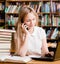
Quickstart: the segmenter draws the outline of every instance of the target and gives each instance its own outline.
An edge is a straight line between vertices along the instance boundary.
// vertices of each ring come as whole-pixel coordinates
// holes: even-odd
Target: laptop
[[[60,42],[58,42],[57,45],[56,49],[53,56],[52,56],[48,54],[44,56],[46,57],[41,57],[35,58],[37,57],[30,57],[35,60],[39,60],[40,62],[40,60],[49,61],[59,60],[60,58]]]

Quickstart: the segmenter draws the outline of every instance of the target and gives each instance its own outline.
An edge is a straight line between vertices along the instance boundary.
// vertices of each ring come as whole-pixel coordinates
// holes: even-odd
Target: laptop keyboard
[[[46,61],[44,60],[49,61],[53,61],[53,56],[49,55],[51,54],[46,54],[45,57],[36,58],[32,58],[32,59],[37,60],[43,60]]]

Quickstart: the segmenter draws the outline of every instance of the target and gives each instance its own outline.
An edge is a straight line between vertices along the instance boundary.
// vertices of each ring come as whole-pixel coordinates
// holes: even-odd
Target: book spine
[[[11,48],[11,43],[0,43],[0,48]]]

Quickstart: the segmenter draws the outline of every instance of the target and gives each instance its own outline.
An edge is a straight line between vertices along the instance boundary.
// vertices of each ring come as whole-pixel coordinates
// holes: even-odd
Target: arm
[[[47,40],[45,30],[42,30],[41,37],[42,35],[42,56],[44,56],[44,55],[49,53],[47,42]]]
[[[28,39],[28,35],[26,35],[23,43],[20,47],[18,54],[21,56],[25,56],[27,52],[27,51],[28,47],[27,49],[28,45],[28,41],[27,43]]]
[[[42,56],[44,56],[44,55],[49,53],[47,42],[46,38],[45,37],[42,41]]]
[[[14,36],[15,49],[15,54],[13,55],[16,55],[25,56],[27,52],[27,48],[28,44],[27,45],[28,35],[25,36],[24,41],[23,43],[22,41],[22,46],[19,38],[20,37],[17,37],[16,33]]]
[[[42,56],[46,56],[44,55],[49,54],[52,56],[54,55],[54,52],[53,51],[49,51],[48,48],[46,36],[45,32],[43,35],[45,34],[44,38],[42,40]]]
[[[23,56],[25,56],[27,52],[28,48],[28,44],[29,34],[28,30],[26,28],[26,24],[25,26],[23,22],[22,27],[22,29],[24,33],[23,38],[23,42],[21,42],[20,47],[18,53],[18,55]],[[25,35],[25,36],[24,37],[24,35]]]

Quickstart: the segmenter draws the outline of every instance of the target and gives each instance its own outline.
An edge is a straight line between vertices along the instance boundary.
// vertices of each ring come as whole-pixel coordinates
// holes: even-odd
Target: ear
[[[38,26],[38,21],[36,21],[35,26]]]

